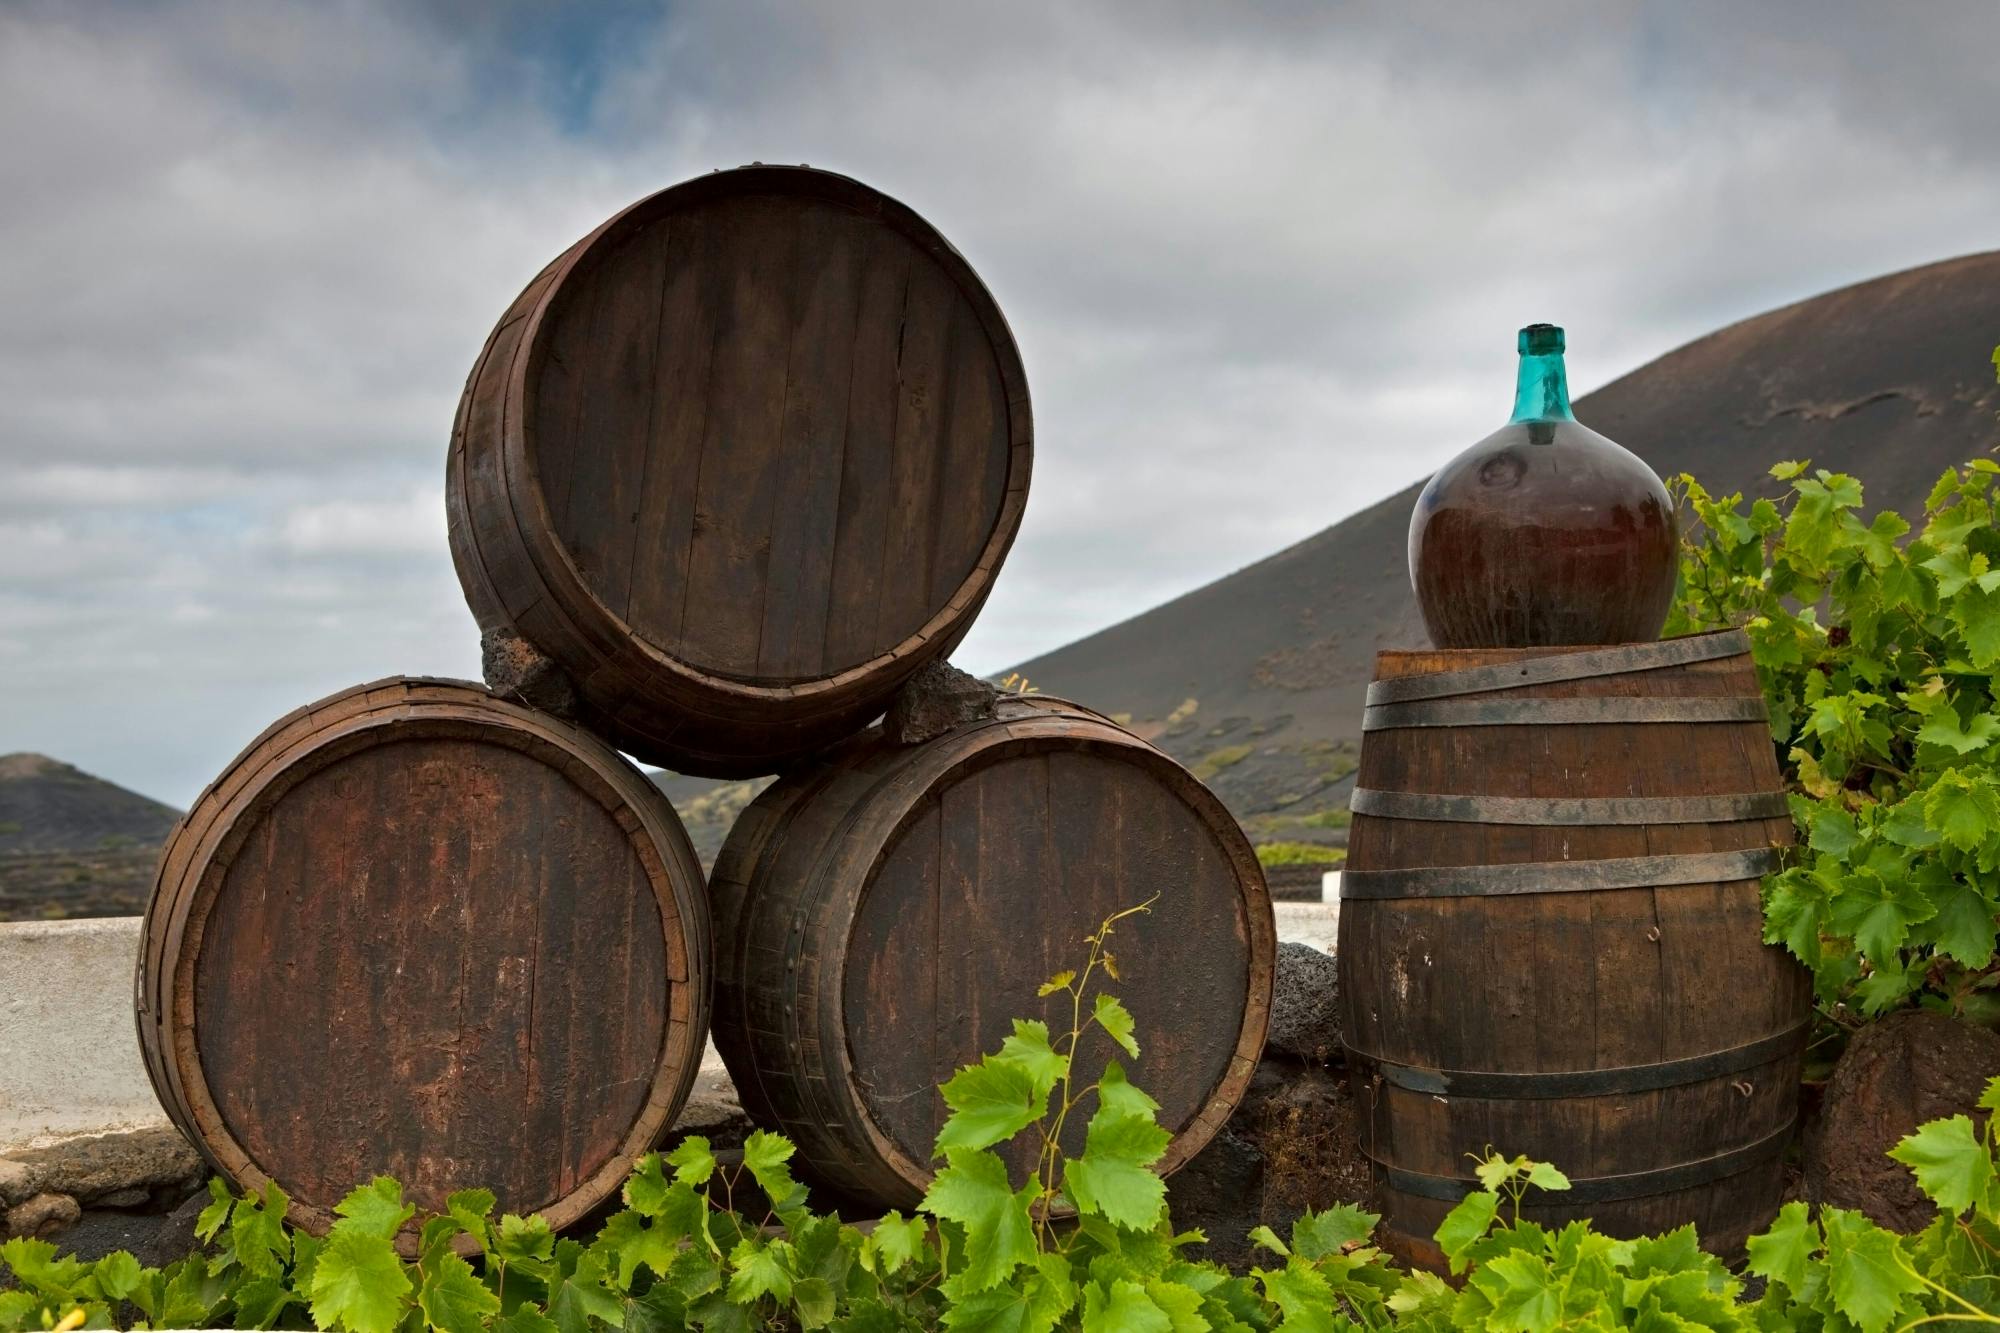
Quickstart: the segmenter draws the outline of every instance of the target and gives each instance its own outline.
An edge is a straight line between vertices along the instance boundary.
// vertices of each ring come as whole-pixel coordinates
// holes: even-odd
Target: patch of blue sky
[[[511,102],[526,95],[538,103],[552,125],[568,136],[587,137],[593,132],[598,98],[610,71],[647,44],[646,39],[671,17],[674,6],[659,0],[583,0],[577,3],[530,3],[498,5],[476,11],[491,28],[475,46],[484,48],[474,73],[479,97]]]

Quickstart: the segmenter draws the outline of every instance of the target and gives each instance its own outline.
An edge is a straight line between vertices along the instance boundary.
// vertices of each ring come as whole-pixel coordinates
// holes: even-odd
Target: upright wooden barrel
[[[139,1039],[156,1092],[172,1119],[227,1179],[248,1190],[275,1179],[293,1198],[293,1218],[319,1232],[346,1191],[380,1173],[394,1174],[421,1208],[437,1210],[454,1189],[490,1186],[508,1211],[538,1211],[562,1227],[614,1192],[682,1106],[705,1047],[710,937],[699,866],[670,805],[631,765],[590,735],[456,682],[395,678],[349,690],[298,710],[267,729],[202,795],[166,843],[146,921],[136,981]]]
[[[710,880],[718,927],[716,1040],[747,1112],[797,1142],[801,1163],[817,1181],[873,1206],[907,1208],[918,1200],[932,1172],[931,1147],[946,1112],[936,1086],[1008,1037],[1013,1018],[1047,1018],[1053,1032],[1069,1030],[1068,999],[1036,997],[1038,985],[1086,956],[1085,939],[1106,916],[1160,895],[1150,912],[1119,923],[1112,941],[1120,979],[1102,979],[1134,1013],[1142,1056],[1132,1062],[1099,1035],[1081,1058],[1093,1075],[1109,1055],[1161,1103],[1160,1122],[1175,1135],[1160,1169],[1174,1169],[1207,1142],[1243,1094],[1264,1041],[1272,986],[1275,930],[1258,863],[1242,832],[1214,796],[1162,753],[1092,712],[1042,697],[1003,699],[993,720],[965,724],[919,746],[898,746],[871,731],[777,782],[743,813]],[[1027,1170],[1033,1154],[1006,1148],[1016,1172]],[[1080,1149],[1083,1119],[1064,1131]]]
[[[1810,997],[1807,977],[1781,950],[1763,945],[1758,877],[1776,868],[1793,832],[1748,640],[1735,631],[1626,647],[1383,652],[1370,690],[1342,900],[1338,954],[1348,1052],[1387,1229],[1405,1255],[1434,1261],[1431,1232],[1473,1183],[1468,1156],[1494,1148],[1556,1163],[1574,1182],[1568,1194],[1532,1194],[1524,1215],[1549,1224],[1587,1216],[1615,1235],[1655,1232],[1694,1222],[1706,1246],[1732,1252],[1779,1207],[1784,1152],[1792,1133]]]
[[[452,553],[481,629],[525,645],[531,668],[502,652],[508,681],[536,679],[536,702],[573,714],[628,753],[689,773],[737,777],[773,771],[868,724],[907,677],[958,642],[986,597],[1020,522],[1030,471],[1032,429],[1024,368],[999,309],[965,260],[913,211],[854,180],[803,167],[752,167],[698,177],[633,204],[556,258],[502,315],[468,380],[450,447],[447,498]]]

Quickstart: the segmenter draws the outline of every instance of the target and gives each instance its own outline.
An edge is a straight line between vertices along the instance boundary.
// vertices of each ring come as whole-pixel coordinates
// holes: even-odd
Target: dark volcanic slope
[[[179,816],[174,809],[42,755],[17,753],[0,756],[0,921],[81,916],[127,915],[143,911],[158,849]]]
[[[0,756],[0,853],[92,852],[123,845],[159,846],[180,815],[175,809],[46,757],[26,752]]]
[[[1862,478],[1870,506],[1914,512],[1943,468],[1992,451],[2000,440],[1992,351],[2000,336],[2000,251],[1940,263],[1845,288],[1744,321],[1670,353],[1577,402],[1578,418],[1643,456],[1665,475],[1692,472],[1712,491],[1778,494],[1765,472],[1778,459],[1800,458]],[[1266,560],[1018,668],[1042,689],[1121,714],[1202,773],[1260,838],[1325,839],[1336,817],[1298,817],[1345,804],[1344,761],[1334,747],[1355,738],[1374,650],[1425,643],[1407,582],[1404,533],[1420,483]]]

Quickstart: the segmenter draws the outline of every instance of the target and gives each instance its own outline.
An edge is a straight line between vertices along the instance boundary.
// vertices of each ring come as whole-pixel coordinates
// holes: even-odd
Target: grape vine
[[[1768,701],[1802,844],[1793,864],[1765,884],[1766,940],[1786,947],[1811,969],[1824,1012],[1849,1022],[1917,1002],[1992,1023],[2000,1020],[2000,970],[1995,967],[1996,912],[2000,912],[2000,708],[1993,681],[2000,662],[2000,534],[1993,526],[1992,486],[2000,465],[1983,458],[1942,475],[1927,499],[1920,529],[1890,510],[1863,519],[1863,485],[1851,476],[1784,462],[1771,471],[1791,486],[1784,503],[1711,495],[1689,476],[1677,485],[1693,517],[1685,543],[1672,634],[1736,624],[1747,631]]]
[[[1749,1246],[1747,1271],[1764,1281],[1760,1294],[1698,1245],[1693,1227],[1639,1240],[1611,1239],[1581,1222],[1551,1230],[1519,1217],[1528,1192],[1570,1187],[1556,1166],[1495,1153],[1474,1164],[1477,1183],[1435,1233],[1457,1281],[1396,1266],[1372,1241],[1378,1217],[1349,1205],[1301,1216],[1286,1239],[1261,1226],[1251,1233],[1269,1260],[1241,1275],[1189,1256],[1202,1233],[1174,1230],[1155,1165],[1169,1140],[1152,1102],[1111,1058],[1094,1081],[1077,1086],[1086,1038],[1135,1058],[1140,1047],[1133,1017],[1094,978],[1116,979],[1115,916],[1090,937],[1083,967],[1051,978],[1042,993],[1070,1012],[1066,1032],[1023,1019],[999,1049],[957,1073],[941,1090],[951,1111],[937,1140],[944,1163],[915,1217],[893,1213],[863,1226],[813,1211],[790,1166],[794,1146],[776,1134],[754,1133],[733,1161],[696,1136],[642,1160],[623,1188],[623,1204],[589,1240],[556,1236],[542,1217],[500,1214],[489,1191],[462,1190],[417,1228],[413,1258],[396,1248],[416,1212],[395,1180],[382,1176],[348,1194],[324,1238],[293,1228],[282,1188],[237,1198],[218,1181],[196,1227],[204,1248],[158,1270],[121,1251],[89,1263],[32,1238],[0,1243],[0,1333],[109,1328],[318,1328],[333,1333],[718,1333],[826,1329],[834,1333],[1202,1333],[1608,1329],[1833,1330],[1879,1333],[1931,1323],[2000,1326],[2000,1078],[1979,1101],[1982,1125],[1961,1114],[1923,1126],[1894,1149],[1940,1217],[1915,1237],[1893,1234],[1854,1211],[1789,1204]],[[995,1148],[1019,1135],[1035,1150],[1035,1167],[1015,1180]],[[1088,1113],[1081,1152],[1064,1152],[1060,1121]]]

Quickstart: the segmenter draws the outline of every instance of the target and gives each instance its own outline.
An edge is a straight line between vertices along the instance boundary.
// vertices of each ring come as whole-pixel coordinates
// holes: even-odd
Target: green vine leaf
[[[642,1155],[623,1187],[622,1196],[628,1207],[646,1217],[657,1217],[665,1207],[669,1186],[664,1173],[660,1156],[657,1152]]]
[[[2000,585],[2000,571],[1994,576],[1983,576],[1972,586],[1961,590],[1951,601],[1951,617],[1963,638],[1973,667],[1985,671],[2000,662],[2000,591],[1989,585],[1988,578]]]
[[[1130,1083],[1122,1066],[1115,1060],[1108,1060],[1097,1087],[1100,1109],[1119,1114],[1149,1117],[1160,1111],[1160,1104],[1135,1085]]]
[[[1806,1283],[1806,1268],[1820,1244],[1820,1229],[1804,1205],[1795,1201],[1778,1210],[1778,1216],[1763,1234],[1749,1238],[1746,1267],[1759,1276],[1799,1292]]]
[[[1434,1234],[1434,1238],[1447,1259],[1454,1274],[1465,1271],[1464,1256],[1471,1246],[1485,1235],[1497,1216],[1500,1201],[1499,1194],[1489,1190],[1470,1191],[1445,1217]]]
[[[1248,1233],[1248,1239],[1282,1257],[1289,1258],[1292,1252],[1289,1246],[1267,1225],[1259,1224]]]
[[[335,1205],[334,1211],[342,1220],[334,1225],[333,1233],[392,1239],[415,1214],[415,1206],[404,1203],[401,1184],[389,1176],[377,1176],[367,1185],[356,1188]]]
[[[1059,1254],[1038,1254],[1031,1268],[1000,1288],[968,1291],[958,1279],[946,1285],[950,1303],[941,1320],[954,1333],[1052,1333],[1063,1316],[1075,1307],[1077,1295],[1066,1258]],[[907,1325],[897,1324],[883,1326],[900,1330]]]
[[[1315,1260],[1340,1252],[1346,1245],[1363,1243],[1371,1237],[1380,1217],[1350,1205],[1340,1204],[1321,1212],[1306,1211],[1293,1225],[1292,1246],[1304,1259]]]
[[[1996,942],[1996,905],[1971,883],[1942,876],[1944,882],[1930,890],[1938,909],[1931,928],[1938,952],[1974,970],[1984,970],[1993,960]]]
[[[1205,1297],[1203,1292],[1181,1282],[1154,1278],[1145,1281],[1144,1290],[1149,1301],[1167,1317],[1171,1333],[1209,1333],[1212,1324],[1202,1313]]]
[[[746,1304],[764,1296],[770,1296],[781,1304],[790,1300],[793,1286],[793,1276],[787,1264],[790,1247],[783,1241],[764,1242],[755,1237],[745,1237],[732,1251],[730,1258],[732,1273],[728,1288],[730,1300]]]
[[[1023,1264],[1033,1262],[1037,1253],[1030,1210],[1040,1193],[1039,1182],[1031,1181],[1016,1192],[1011,1188],[1003,1161],[989,1151],[954,1149],[947,1154],[948,1166],[936,1174],[920,1206],[927,1213],[963,1226],[966,1236],[964,1277],[967,1291],[976,1292],[998,1285]]]
[[[487,1321],[500,1312],[500,1300],[477,1277],[468,1263],[456,1254],[445,1254],[438,1259],[419,1291],[418,1302],[430,1324],[443,1333],[484,1333]],[[492,1195],[488,1194],[487,1210],[491,1208]]]
[[[233,1323],[236,1328],[270,1329],[276,1325],[280,1317],[293,1303],[292,1291],[278,1278],[270,1275],[250,1278],[237,1287],[231,1295],[234,1308]]]
[[[609,1324],[622,1324],[622,1304],[593,1281],[572,1276],[559,1282],[552,1291],[545,1311],[561,1333],[591,1333],[591,1319],[595,1317]]]
[[[1003,1043],[997,1060],[1019,1070],[1028,1078],[1031,1090],[1030,1104],[1045,1099],[1069,1071],[1070,1061],[1053,1049],[1047,1025],[1040,1021],[1017,1020],[1013,1024],[1013,1032]]]
[[[200,1211],[195,1224],[195,1235],[203,1241],[213,1241],[228,1221],[235,1201],[226,1182],[220,1176],[210,1176],[207,1186],[211,1202]]]
[[[939,1090],[950,1111],[934,1143],[934,1155],[945,1156],[954,1151],[983,1149],[1010,1139],[1046,1114],[1048,1089],[1037,1092],[1036,1081],[1018,1065],[988,1056],[976,1064],[961,1068]]]
[[[1917,739],[1924,743],[1948,747],[1961,756],[1974,753],[1984,748],[2000,735],[2000,718],[1991,713],[1979,713],[1962,724],[1956,711],[1948,708],[1940,708],[1932,712],[1917,733]]]
[[[1922,1289],[1922,1282],[1911,1269],[1900,1239],[1856,1211],[1830,1207],[1822,1210],[1821,1223],[1824,1232],[1830,1288],[1836,1309],[1866,1333],[1881,1333],[1904,1306],[1904,1299]]]
[[[563,1333],[559,1326],[539,1309],[530,1304],[523,1304],[512,1313],[495,1322],[496,1333]]]
[[[1955,769],[1939,774],[1926,798],[1924,809],[1926,822],[1949,846],[1968,852],[1978,847],[2000,827],[2000,793],[1990,778]]]
[[[1490,1327],[1527,1330],[1531,1333],[1544,1333],[1557,1327],[1562,1315],[1562,1285],[1545,1260],[1519,1251],[1492,1258],[1475,1269],[1469,1279],[1493,1305]]]
[[[761,1130],[753,1133],[746,1139],[743,1150],[744,1164],[770,1201],[773,1211],[783,1218],[804,1208],[807,1201],[805,1188],[791,1176],[788,1164],[795,1151],[794,1145],[782,1136]]]
[[[1165,1211],[1165,1183],[1150,1167],[1163,1156],[1172,1136],[1150,1117],[1128,1114],[1100,1106],[1087,1128],[1083,1154],[1067,1159],[1063,1167],[1063,1191],[1081,1212],[1098,1215],[1127,1230],[1148,1231],[1157,1226]]]
[[[867,1271],[887,1276],[896,1273],[915,1262],[924,1251],[928,1229],[923,1221],[916,1218],[904,1219],[899,1211],[892,1210],[878,1221],[870,1234],[864,1239],[860,1253],[860,1262]]]
[[[120,1250],[106,1255],[97,1262],[94,1275],[104,1296],[111,1301],[124,1301],[138,1288],[143,1272],[135,1256],[128,1251]]]
[[[1131,1280],[1115,1280],[1107,1286],[1095,1282],[1084,1289],[1085,1303],[1081,1327],[1084,1333],[1174,1333],[1171,1318],[1151,1300],[1143,1286]]]
[[[1254,1269],[1253,1275],[1263,1287],[1265,1296],[1282,1310],[1285,1330],[1301,1330],[1305,1333],[1333,1333],[1337,1326],[1333,1321],[1333,1290],[1324,1275],[1300,1257],[1294,1256],[1283,1269],[1273,1271]]]
[[[837,1308],[833,1288],[825,1279],[816,1277],[800,1279],[793,1287],[792,1304],[802,1330],[813,1330],[825,1327],[833,1320]]]
[[[401,1226],[400,1187],[394,1190],[395,1205],[390,1204],[380,1176],[374,1184],[347,1196],[350,1201],[366,1192],[366,1199],[345,1215],[353,1227],[344,1231],[337,1224],[318,1260],[312,1280],[310,1310],[315,1324],[324,1329],[345,1329],[352,1333],[390,1333],[397,1327],[413,1287],[389,1237]]]
[[[1133,1017],[1116,997],[1106,993],[1100,993],[1094,997],[1092,1018],[1128,1055],[1136,1059],[1141,1052],[1135,1036],[1135,1023]]]
[[[482,1188],[457,1191],[447,1197],[446,1213],[454,1219],[465,1232],[479,1240],[484,1249],[488,1244],[491,1215],[497,1201],[492,1191]]]
[[[232,1213],[229,1231],[231,1245],[246,1271],[257,1276],[275,1278],[281,1275],[285,1264],[291,1257],[290,1236],[282,1224],[289,1210],[289,1196],[274,1180],[266,1183],[261,1200],[246,1199],[238,1203]]]
[[[1994,1162],[1985,1144],[1979,1139],[1967,1114],[1927,1123],[1898,1142],[1888,1155],[1913,1169],[1920,1189],[1948,1215],[1960,1215],[1979,1203],[1987,1206],[1996,1178]]]
[[[665,1276],[678,1252],[680,1239],[664,1227],[650,1225],[638,1211],[629,1209],[618,1212],[607,1220],[594,1243],[615,1258],[618,1287],[629,1291],[638,1270],[643,1266],[659,1276]]]
[[[507,1213],[501,1219],[495,1241],[494,1253],[501,1261],[511,1265],[526,1263],[545,1263],[552,1257],[555,1239],[547,1219],[539,1214],[524,1217]]]
[[[1764,888],[1765,926],[1763,937],[1765,943],[1782,945],[1808,966],[1817,967],[1821,959],[1821,932],[1830,907],[1830,898],[1825,877],[1796,867],[1768,880]]]
[[[665,1160],[675,1168],[675,1179],[679,1183],[698,1188],[704,1185],[714,1176],[717,1166],[708,1138],[697,1135],[690,1135],[674,1148]]]
[[[1908,939],[1911,927],[1933,918],[1937,908],[1912,882],[1893,883],[1868,870],[1856,870],[1848,876],[1832,905],[1831,924],[1838,932],[1851,936],[1864,953],[1874,959],[1892,959]]]

